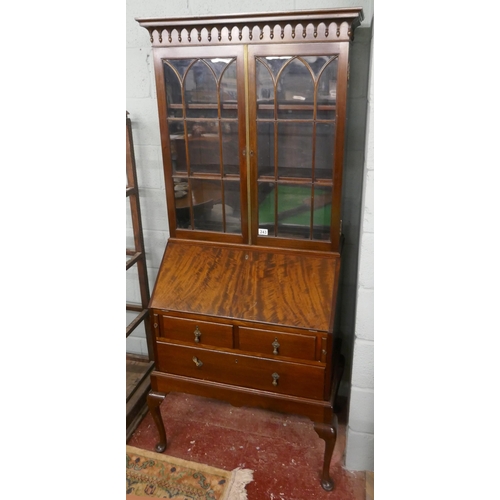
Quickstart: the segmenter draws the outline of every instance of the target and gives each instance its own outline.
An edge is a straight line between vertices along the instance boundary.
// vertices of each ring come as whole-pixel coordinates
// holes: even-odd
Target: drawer
[[[280,333],[272,331],[241,327],[239,329],[239,348],[245,351],[249,351],[271,356],[281,356],[314,361],[316,349],[316,337],[312,336],[286,333]]]
[[[323,388],[325,371],[323,366],[282,361],[194,347],[171,344],[164,342],[158,342],[156,366],[158,371],[199,379],[268,391],[278,393],[321,400],[323,396]]]
[[[232,325],[216,323],[159,315],[160,333],[160,337],[202,345],[231,348],[233,347],[233,329]]]

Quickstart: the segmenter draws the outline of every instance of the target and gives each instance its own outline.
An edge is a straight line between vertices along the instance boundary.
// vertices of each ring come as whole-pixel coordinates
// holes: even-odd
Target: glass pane
[[[334,101],[333,103],[325,104],[319,103],[317,106],[317,119],[324,121],[335,121],[336,115],[336,104]]]
[[[292,56],[268,56],[264,58],[257,58],[262,62],[269,68],[269,70],[274,76],[276,78],[283,66],[289,62],[292,58]]]
[[[223,232],[242,235],[241,200],[238,106],[236,58],[214,58],[210,59],[180,59],[164,61],[166,89],[169,104],[168,121],[177,223],[177,227],[186,229]],[[205,177],[197,174],[212,174]]]
[[[165,86],[167,98],[167,108],[169,117],[182,117],[182,101],[181,82],[180,78],[182,78],[173,68],[168,62],[164,62],[164,72]]]
[[[274,119],[274,83],[271,74],[271,70],[267,63],[261,59],[257,59],[256,64],[256,76],[257,110],[257,117],[260,119]]]
[[[189,138],[189,156],[191,172],[220,173],[220,144],[217,121],[203,122],[197,121],[195,122],[188,122]]]
[[[213,71],[207,63],[202,60],[198,60],[189,68],[186,74],[184,91],[185,93],[185,99],[189,112],[187,116],[194,117],[207,117],[206,110],[215,110],[215,117],[217,117],[216,111],[218,102],[216,77]]]
[[[236,62],[234,59],[229,65],[227,65],[220,81],[221,118],[237,118],[237,85]]]
[[[316,81],[321,70],[324,66],[329,60],[331,56],[301,56],[300,59],[304,61],[311,70],[314,77]]]
[[[225,233],[241,234],[241,203],[240,180],[224,180],[224,194],[222,190],[220,181],[200,179],[189,179],[182,177],[175,177],[174,181],[177,227],[185,229],[193,229],[207,231],[216,231],[223,232],[225,223]],[[191,196],[189,196],[189,184],[191,188]],[[191,222],[191,213],[193,217],[193,226]]]
[[[211,180],[191,179],[191,197],[193,209],[194,229],[199,230],[223,231],[223,223],[220,214],[221,211],[220,206],[222,202],[222,191],[220,182]]]
[[[186,150],[185,146],[184,127],[184,121],[169,121],[170,142],[171,154],[171,161],[173,173],[182,172],[187,172]]]
[[[263,235],[274,236],[275,216],[275,183],[271,182],[258,182],[258,199],[259,207],[258,224],[259,230],[267,230],[267,234]]]
[[[336,102],[337,75],[338,69],[338,59],[336,55],[327,61],[319,79],[318,90],[318,103],[329,104]]]
[[[334,143],[335,123],[316,123],[316,145],[315,168],[315,178],[332,179],[334,162]]]
[[[278,80],[278,101],[279,107],[278,118],[304,118],[313,119],[313,109],[312,107],[314,95],[314,82],[310,71],[304,62],[298,58],[294,58],[285,66]],[[300,112],[299,117],[293,114],[294,110]]]
[[[187,70],[194,61],[194,59],[172,59],[165,61],[171,66],[175,69],[175,70],[180,76],[181,80],[183,79],[185,74]]]
[[[224,180],[224,211],[226,226],[225,231],[228,233],[232,233],[241,234],[241,203],[240,184],[239,180]]]
[[[274,157],[274,122],[257,122],[257,151],[258,155],[257,159],[258,163],[258,176],[272,176],[274,179],[274,164],[275,166]]]
[[[281,237],[306,239],[310,239],[311,209],[311,200],[312,190],[310,185],[292,185],[280,184],[278,187],[278,231],[277,235]]]
[[[224,173],[226,175],[239,175],[239,145],[238,122],[221,121],[222,147],[223,161]]]
[[[331,211],[332,207],[332,186],[325,187],[315,187],[314,192],[313,232],[313,239],[320,240],[330,240]]]
[[[279,177],[295,177],[312,178],[312,143],[313,123],[294,123],[280,122],[278,125],[278,173]]]
[[[190,228],[190,200],[188,196],[188,179],[184,177],[173,177],[176,212],[177,227],[182,228]]]
[[[277,202],[277,221],[276,236],[286,238],[311,239],[311,213],[313,218],[313,239],[324,240],[329,240],[330,236],[331,207],[332,199],[332,190],[331,186],[314,187],[314,207],[312,200],[313,187],[309,184],[298,185],[294,184],[277,184],[277,192],[274,183],[258,182],[259,216],[258,227],[260,236],[275,236],[275,208]]]
[[[222,74],[226,69],[235,59],[231,58],[214,58],[210,59],[206,59],[204,60],[212,70],[218,81]]]

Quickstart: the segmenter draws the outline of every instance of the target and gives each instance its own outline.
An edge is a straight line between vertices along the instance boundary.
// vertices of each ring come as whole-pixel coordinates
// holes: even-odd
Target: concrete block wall
[[[347,436],[346,459],[346,467],[352,470],[374,470],[374,195],[374,108],[373,71],[371,71],[368,99],[366,155],[365,163],[361,226],[361,237],[357,278],[354,349],[352,363],[350,402]],[[373,68],[373,54],[370,64]],[[373,45],[373,36],[371,41]]]
[[[126,23],[126,108],[130,115],[134,140],[150,289],[152,290],[169,235],[164,181],[163,177],[152,52],[148,32],[135,21],[135,17],[158,17],[314,9],[363,6],[365,18],[361,28],[357,30],[352,52],[355,57],[351,65],[351,74],[345,179],[347,188],[345,194],[343,226],[346,233],[347,249],[344,267],[347,271],[343,289],[342,319],[341,324],[346,340],[344,344],[348,367],[341,390],[346,395],[351,395],[351,371],[357,384],[361,383],[357,374],[359,368],[361,374],[370,369],[356,365],[373,366],[373,358],[360,346],[360,352],[354,338],[355,324],[368,329],[373,313],[367,312],[363,307],[356,312],[356,299],[361,298],[357,281],[359,245],[361,222],[359,208],[362,201],[363,168],[365,163],[366,95],[368,72],[370,28],[373,18],[373,0],[273,0],[256,0],[249,5],[233,0],[217,0],[213,2],[202,0],[181,0],[177,2],[127,0]],[[363,439],[356,442],[354,436],[350,439],[345,462],[356,469],[358,463],[373,464],[373,430],[361,423],[362,416],[368,413],[369,400],[362,398],[369,387],[353,385],[350,408],[354,428],[349,428],[349,434],[360,433]],[[141,354],[147,353],[143,327],[139,327],[127,340],[127,352]],[[140,295],[135,272],[133,268],[127,271],[127,301],[139,302]],[[133,241],[131,220],[127,209],[127,245],[131,246]],[[369,200],[372,195],[365,191],[364,198]],[[369,264],[362,260],[361,264],[369,268]],[[128,313],[127,323],[134,314]]]

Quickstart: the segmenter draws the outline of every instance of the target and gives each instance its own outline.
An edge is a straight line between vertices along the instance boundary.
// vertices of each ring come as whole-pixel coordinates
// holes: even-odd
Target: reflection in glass
[[[187,104],[202,103],[208,103],[217,104],[217,90],[216,77],[213,71],[207,63],[203,60],[198,60],[190,67],[186,74],[184,86],[185,98]]]
[[[283,69],[278,78],[278,105],[281,112],[277,118],[296,118],[295,114],[298,110],[301,119],[312,119],[313,115],[313,108],[309,105],[313,103],[314,95],[314,81],[309,67],[300,59],[292,59]],[[304,109],[299,109],[295,106],[285,106],[291,103],[296,104],[310,104]]]
[[[187,177],[173,177],[174,191],[176,209],[177,227],[184,228],[190,227],[190,202],[188,194],[189,194],[189,183]]]
[[[278,184],[278,227],[277,236],[282,237],[305,238],[309,238],[310,234],[311,194],[311,185],[294,185]]]
[[[213,71],[218,81],[220,78],[222,73],[227,67],[231,62],[235,61],[235,59],[227,58],[214,58],[210,59],[203,59],[210,67]]]
[[[194,61],[194,59],[173,59],[165,61],[167,63],[179,74],[181,79],[183,79],[186,72],[189,67],[191,66]]]
[[[239,139],[238,122],[228,121],[221,121],[222,152],[224,175],[239,175]]]
[[[184,121],[170,121],[169,124],[170,148],[171,152],[171,162],[173,173],[175,174],[179,172],[187,172],[187,167],[185,146],[184,125]]]
[[[274,107],[275,89],[277,89],[279,104],[278,110],[280,118],[291,118],[290,114],[299,111],[302,107],[302,113],[307,109],[307,119],[312,117],[312,106],[315,97],[317,105],[323,107],[315,110],[324,114],[317,118],[334,119],[335,115],[331,107],[329,115],[325,115],[325,106],[332,106],[336,101],[336,93],[338,62],[338,56],[309,56],[293,57],[289,56],[277,57],[256,58],[256,98],[258,103],[257,114],[258,119],[273,119]],[[302,104],[306,106],[292,106]],[[301,119],[306,117],[303,113]]]
[[[271,237],[275,236],[286,238],[325,240],[330,239],[330,230],[332,199],[332,186],[314,186],[310,184],[295,184],[258,182],[258,191],[259,212],[258,217],[258,228],[268,231],[267,236]]]
[[[258,202],[259,206],[258,225],[259,228],[266,228],[269,230],[269,234],[274,236],[275,216],[275,191],[273,182],[258,182]]]
[[[330,237],[333,183],[336,109],[337,55],[317,56],[288,56],[256,58],[257,144],[258,199],[259,203],[258,222],[259,235],[263,236],[328,241]]]
[[[330,240],[330,234],[331,214],[332,206],[332,189],[330,186],[315,187],[314,192],[313,230],[313,239],[322,240]]]
[[[224,202],[225,232],[232,233],[241,234],[241,216],[240,209],[241,203],[240,184],[240,180],[228,180],[227,178],[224,182]]]
[[[336,116],[336,112],[335,103],[332,103],[328,104],[318,104],[317,109],[317,118],[318,120],[329,121],[334,121]]]
[[[259,229],[268,229],[268,236],[275,236],[287,238],[310,239],[311,213],[311,199],[312,189],[310,184],[299,185],[266,183],[261,181],[258,186],[259,212],[259,218],[258,225]],[[274,211],[277,205],[277,213]]]
[[[266,122],[257,122],[257,139],[258,143],[257,147],[258,155],[258,176],[274,176],[274,158],[275,154],[274,147],[274,123]]]
[[[218,121],[192,121],[187,123],[189,135],[189,158],[191,173],[199,172],[210,173],[216,173],[220,172],[220,158]]]
[[[184,229],[192,229],[206,231],[216,231],[237,234],[241,234],[240,191],[240,183],[238,179],[224,181],[224,191],[222,191],[221,182],[216,180],[175,177],[174,181],[177,227]]]
[[[324,66],[319,78],[318,89],[318,103],[331,103],[336,102],[337,75],[338,69],[338,60],[336,56],[328,59],[326,66]]]
[[[239,150],[239,139],[236,73],[236,58],[213,58],[209,59],[175,59],[164,61],[164,70],[167,99],[171,162],[173,173],[177,228],[242,234],[241,209]]]
[[[332,180],[334,161],[334,141],[335,123],[317,123],[316,126],[315,172],[315,179],[328,179]]]
[[[279,122],[278,127],[278,177],[293,177],[312,178],[312,151],[313,123],[312,122],[301,122],[295,123]]]
[[[223,227],[222,218],[217,215],[222,199],[222,192],[221,185],[219,181],[196,179],[191,179],[191,199],[193,214],[193,229],[198,230],[203,230],[222,231]],[[214,212],[212,210],[216,207]]]
[[[260,58],[258,58],[256,62],[256,89],[258,106],[257,109],[257,115],[259,119],[270,119],[274,118],[274,83],[270,68],[266,61]]]
[[[216,181],[193,179],[191,184],[192,186],[192,192],[191,190],[193,205],[194,229],[197,230],[223,231],[222,206],[222,191],[220,182]]]
[[[182,117],[182,98],[180,77],[169,63],[164,62],[164,76],[167,100],[168,117]]]
[[[237,118],[237,83],[236,60],[232,60],[229,65],[225,66],[225,69],[220,80],[220,91],[221,113],[222,118]]]

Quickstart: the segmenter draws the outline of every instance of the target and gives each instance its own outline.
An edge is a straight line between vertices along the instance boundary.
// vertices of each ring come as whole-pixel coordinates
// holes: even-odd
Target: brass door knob
[[[275,373],[273,373],[272,376],[273,380],[272,382],[273,386],[278,386],[279,374]]]
[[[201,367],[203,364],[203,362],[196,357],[194,355],[192,359],[193,361],[197,367]]]

